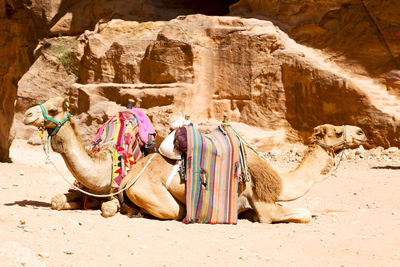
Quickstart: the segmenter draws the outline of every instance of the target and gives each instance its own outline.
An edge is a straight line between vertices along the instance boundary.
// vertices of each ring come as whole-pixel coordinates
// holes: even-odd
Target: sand
[[[211,225],[193,224],[187,225],[177,221],[164,221],[142,218],[132,218],[119,214],[111,218],[102,218],[99,210],[56,211],[51,209],[50,200],[53,195],[66,192],[69,187],[50,164],[45,164],[45,156],[41,147],[28,145],[25,140],[15,140],[11,148],[12,163],[0,163],[0,266],[396,266],[400,266],[400,199],[398,191],[400,187],[400,157],[381,159],[365,157],[342,161],[336,177],[331,177],[317,184],[303,198],[283,205],[307,208],[315,215],[309,224],[264,224],[241,220],[235,225]],[[297,162],[280,160],[271,163],[279,170],[290,170]],[[52,153],[51,158],[68,178],[72,179],[59,155]]]

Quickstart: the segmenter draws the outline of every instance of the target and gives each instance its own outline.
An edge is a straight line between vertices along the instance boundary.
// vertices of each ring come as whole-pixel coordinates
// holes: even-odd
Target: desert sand
[[[50,200],[53,195],[67,191],[69,186],[60,176],[51,164],[46,164],[42,147],[28,145],[26,140],[14,140],[11,150],[12,163],[0,163],[0,266],[396,266],[400,265],[400,211],[398,190],[400,186],[400,157],[396,151],[396,156],[359,156],[341,161],[336,177],[332,176],[314,186],[306,196],[293,202],[282,204],[300,207],[305,207],[312,211],[313,219],[309,224],[267,224],[255,223],[242,219],[235,225],[221,225],[187,224],[177,221],[163,221],[146,218],[132,218],[119,214],[110,218],[102,218],[99,210],[56,211],[51,209]],[[271,164],[278,170],[288,170],[297,165],[296,160],[287,159],[271,160]],[[51,159],[69,180],[73,180],[59,155],[51,152]]]

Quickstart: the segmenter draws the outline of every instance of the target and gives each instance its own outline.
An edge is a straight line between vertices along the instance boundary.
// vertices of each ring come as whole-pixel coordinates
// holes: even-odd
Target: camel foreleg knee
[[[118,199],[117,198],[113,198],[112,200],[104,202],[101,205],[101,215],[104,217],[111,217],[115,215],[118,211],[120,208],[120,204]]]
[[[63,194],[58,194],[52,197],[51,201],[51,205],[52,209],[58,210],[71,209],[76,209],[80,208],[79,199],[80,197],[81,199],[81,195],[78,191],[71,190],[67,193]]]
[[[51,205],[52,209],[58,210],[62,210],[65,206],[67,202],[67,196],[66,198],[65,194],[58,194],[54,196],[53,196],[51,200]]]

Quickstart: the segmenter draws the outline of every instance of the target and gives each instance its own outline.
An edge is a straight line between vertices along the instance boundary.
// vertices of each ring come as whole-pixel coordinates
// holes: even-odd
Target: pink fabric
[[[106,127],[107,123],[104,124],[100,127],[97,129],[97,133],[95,137],[93,138],[92,142],[93,144],[97,143],[97,142],[100,138],[104,128]]]
[[[146,144],[149,142],[149,136],[147,135],[151,134],[155,135],[155,132],[153,128],[150,120],[143,112],[136,108],[132,108],[132,110],[131,110],[135,115],[139,123],[139,134],[142,141]]]

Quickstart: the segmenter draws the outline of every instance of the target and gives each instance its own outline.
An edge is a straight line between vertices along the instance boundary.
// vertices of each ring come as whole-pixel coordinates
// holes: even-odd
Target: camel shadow
[[[389,169],[396,170],[400,170],[400,166],[395,166],[387,165],[385,166],[375,166],[370,168],[373,169]]]
[[[34,207],[44,207],[46,208],[51,207],[51,204],[46,202],[30,200],[24,200],[20,201],[15,201],[12,203],[4,203],[5,206],[13,206],[17,205],[23,207],[33,206]]]

